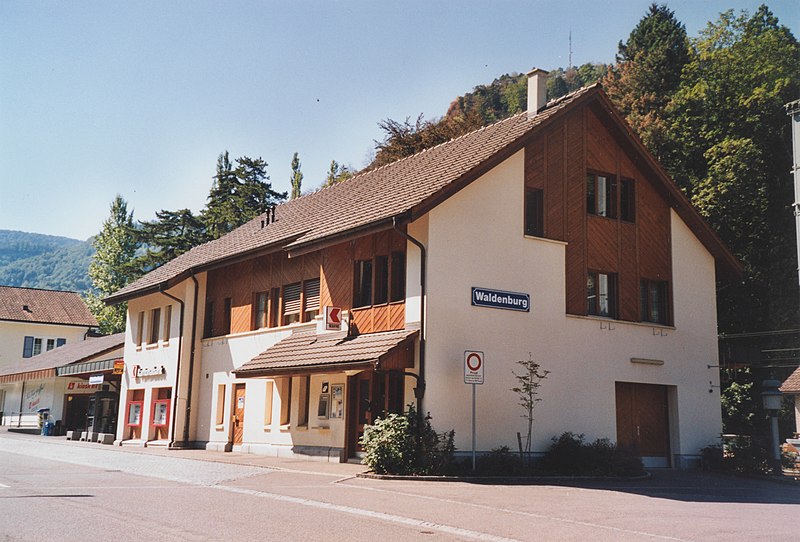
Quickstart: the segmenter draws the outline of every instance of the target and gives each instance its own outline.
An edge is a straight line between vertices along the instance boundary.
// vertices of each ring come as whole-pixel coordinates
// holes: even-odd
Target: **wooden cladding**
[[[584,315],[588,314],[587,283],[589,270],[615,275],[617,279],[618,319],[640,321],[640,279],[671,282],[671,255],[670,208],[636,164],[639,158],[625,150],[614,128],[601,119],[602,114],[585,107],[570,113],[563,121],[538,134],[525,149],[525,188],[543,191],[543,237],[567,242],[566,251],[566,309],[569,314]],[[598,216],[587,208],[587,181],[592,175],[605,177],[615,185],[613,206],[614,212],[607,216]]]
[[[397,285],[389,284],[389,302],[379,305],[353,310],[354,261],[386,257],[391,263],[393,254],[406,254],[406,239],[391,231],[385,231],[360,238],[294,258],[289,258],[283,253],[262,256],[208,272],[206,303],[211,312],[205,321],[211,326],[205,333],[206,338],[225,334],[226,316],[230,315],[230,333],[238,333],[265,327],[273,327],[299,321],[308,321],[325,305],[337,306],[351,311],[354,329],[361,333],[402,329],[405,324],[405,295],[399,300],[395,292]]]

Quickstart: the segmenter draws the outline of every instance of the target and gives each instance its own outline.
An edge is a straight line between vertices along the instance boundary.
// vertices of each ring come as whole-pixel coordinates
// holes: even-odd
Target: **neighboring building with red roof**
[[[544,102],[544,71],[529,73],[529,110],[430,149],[278,206],[220,239],[196,247],[110,296],[107,303],[128,301],[122,415],[117,437],[122,444],[192,446],[339,461],[358,456],[364,424],[415,401],[439,429],[455,429],[458,450],[471,449],[470,382],[483,377],[477,391],[479,452],[505,445],[514,448],[524,425],[514,388],[518,361],[532,357],[551,373],[540,389],[532,448],[539,453],[562,431],[610,438],[640,451],[650,465],[686,466],[722,431],[719,397],[707,383],[718,384],[716,336],[716,274],[739,275],[740,265],[622,119],[597,84],[548,103]]]
[[[90,329],[98,326],[97,322],[78,293],[6,286],[0,286],[0,375],[12,372],[27,372],[35,370],[43,355],[57,348],[84,341]],[[11,415],[20,415],[19,393],[8,386],[0,386],[0,409],[8,421]]]

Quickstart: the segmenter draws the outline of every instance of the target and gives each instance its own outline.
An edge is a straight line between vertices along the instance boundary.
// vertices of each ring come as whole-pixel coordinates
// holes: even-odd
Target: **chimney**
[[[546,84],[548,72],[538,68],[534,68],[526,74],[528,78],[527,111],[528,119],[533,117],[547,104],[546,89]]]

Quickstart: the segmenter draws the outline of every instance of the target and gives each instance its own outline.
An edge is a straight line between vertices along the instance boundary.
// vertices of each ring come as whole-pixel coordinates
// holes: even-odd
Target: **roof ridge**
[[[30,290],[47,292],[56,293],[68,293],[75,294],[80,296],[80,292],[77,291],[67,290],[50,289],[33,287],[20,286],[6,285],[0,285],[0,288],[5,288],[23,290]]]

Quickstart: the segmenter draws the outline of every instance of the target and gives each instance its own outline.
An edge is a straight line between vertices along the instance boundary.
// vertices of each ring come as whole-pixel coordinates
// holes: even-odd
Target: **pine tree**
[[[144,274],[162,265],[196,246],[209,240],[205,224],[201,218],[196,216],[188,208],[175,211],[163,210],[156,212],[156,220],[141,222],[137,231],[139,241],[145,248],[145,253],[134,259],[131,263],[132,267],[139,273]]]
[[[300,169],[301,164],[299,159],[298,152],[295,152],[291,163],[292,173],[290,179],[292,188],[291,199],[295,199],[301,196],[301,186],[303,175]]]
[[[239,185],[237,193],[232,196],[236,209],[236,213],[233,227],[237,227],[265,212],[267,208],[278,204],[287,198],[287,192],[280,193],[273,190],[266,171],[267,164],[261,157],[254,159],[245,156],[237,159],[237,165],[235,172]]]
[[[625,43],[620,42],[616,66],[607,73],[602,83],[608,95],[625,116],[645,144],[657,157],[662,158],[667,144],[667,122],[665,118],[665,109],[678,88],[683,67],[689,60],[689,44],[684,25],[675,18],[674,13],[665,6],[653,3],[646,14],[632,31]]]
[[[125,303],[111,306],[106,306],[102,299],[125,286],[136,276],[131,270],[130,263],[134,257],[138,246],[133,220],[133,213],[127,213],[127,202],[118,194],[110,205],[110,216],[103,223],[101,231],[92,241],[95,251],[88,273],[92,281],[94,291],[87,292],[85,297],[88,307],[99,323],[100,332],[109,334],[124,331],[125,327],[127,306]]]
[[[329,187],[346,180],[353,176],[355,174],[351,167],[341,165],[334,160],[332,160],[324,184],[323,182],[323,187]]]
[[[212,239],[218,238],[232,230],[238,222],[237,218],[236,195],[239,190],[240,182],[235,173],[229,158],[229,154],[227,150],[218,156],[216,171],[208,197],[206,207],[201,214],[208,236]]]

